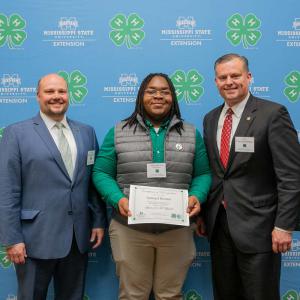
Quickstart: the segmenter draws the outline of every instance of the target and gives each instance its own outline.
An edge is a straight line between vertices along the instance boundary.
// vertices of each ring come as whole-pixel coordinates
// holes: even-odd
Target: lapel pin
[[[251,119],[251,117],[249,116],[245,119],[248,121],[252,120]]]
[[[183,148],[182,144],[178,143],[177,142],[176,146],[175,146],[178,151],[184,150],[183,149]]]

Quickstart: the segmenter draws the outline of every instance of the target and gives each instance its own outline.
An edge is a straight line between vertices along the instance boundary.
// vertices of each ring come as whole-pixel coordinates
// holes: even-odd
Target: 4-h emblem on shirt
[[[182,151],[183,149],[183,145],[179,143],[177,143],[176,146],[175,146],[178,151]]]

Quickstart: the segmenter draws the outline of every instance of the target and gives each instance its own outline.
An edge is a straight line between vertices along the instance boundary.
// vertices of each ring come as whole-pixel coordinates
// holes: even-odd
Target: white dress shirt
[[[230,139],[230,145],[231,147],[232,140],[239,123],[243,112],[250,95],[250,93],[249,92],[245,99],[233,106],[231,108],[233,112],[232,117],[232,127]],[[224,122],[226,115],[226,113],[229,107],[227,103],[225,101],[225,103],[219,118],[217,132],[217,145],[220,152],[221,139],[221,135]]]
[[[64,114],[63,120],[59,122],[64,125],[62,129],[65,136],[69,144],[70,150],[71,150],[72,158],[73,169],[75,169],[75,165],[77,157],[77,148],[74,136],[73,135],[72,131],[69,126],[66,119],[66,117]],[[55,126],[57,122],[50,118],[42,112],[40,110],[40,115],[45,124],[49,131],[58,149],[59,149],[58,144],[58,133],[59,129]]]

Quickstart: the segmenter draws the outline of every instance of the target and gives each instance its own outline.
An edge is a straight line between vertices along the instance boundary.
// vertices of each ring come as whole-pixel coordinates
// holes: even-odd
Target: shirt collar
[[[57,121],[54,120],[49,117],[41,111],[40,110],[40,115],[45,124],[48,129],[49,130],[50,130],[56,125]],[[66,116],[64,115],[63,119],[59,122],[63,124],[65,128],[69,129],[69,126],[66,119]]]
[[[169,125],[170,121],[168,118],[167,120],[166,120],[161,124],[159,128],[165,128]],[[152,123],[147,119],[146,118],[145,123],[149,128],[154,127]]]
[[[250,96],[250,92],[248,92],[247,96],[240,102],[232,106],[231,108],[234,114],[237,118],[240,118],[243,112],[248,100]],[[224,101],[224,106],[222,111],[222,115],[223,114],[225,115],[229,107],[227,103],[225,102]]]

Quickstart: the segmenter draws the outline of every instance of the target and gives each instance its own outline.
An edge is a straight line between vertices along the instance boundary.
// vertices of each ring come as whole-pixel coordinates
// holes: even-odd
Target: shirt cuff
[[[292,231],[290,230],[286,230],[275,226],[274,229],[275,229],[282,232],[288,233],[292,233]]]

